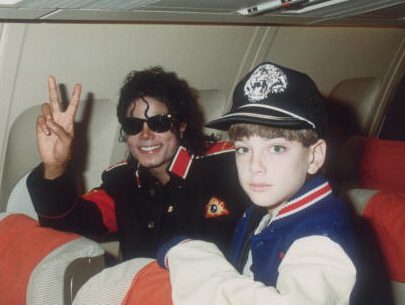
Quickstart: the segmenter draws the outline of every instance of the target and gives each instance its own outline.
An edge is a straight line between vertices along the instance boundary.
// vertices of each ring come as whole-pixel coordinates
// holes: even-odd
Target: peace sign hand
[[[51,76],[48,78],[49,98],[49,102],[42,104],[41,113],[37,119],[36,126],[37,142],[40,155],[44,165],[44,178],[49,179],[54,179],[63,174],[71,159],[72,151],[72,144],[74,136],[74,123],[76,114],[80,99],[81,89],[81,85],[77,84],[74,86],[71,99],[67,108],[65,111],[61,111],[61,105],[57,88],[57,83],[55,77]]]

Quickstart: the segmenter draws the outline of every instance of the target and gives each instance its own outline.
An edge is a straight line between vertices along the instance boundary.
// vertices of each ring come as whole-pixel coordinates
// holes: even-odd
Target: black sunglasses
[[[159,133],[165,132],[170,130],[173,126],[175,119],[171,114],[160,114],[144,119],[137,118],[131,117],[125,117],[122,122],[122,128],[124,132],[128,135],[135,135],[141,132],[143,128],[144,123],[146,122],[149,128],[153,131]]]

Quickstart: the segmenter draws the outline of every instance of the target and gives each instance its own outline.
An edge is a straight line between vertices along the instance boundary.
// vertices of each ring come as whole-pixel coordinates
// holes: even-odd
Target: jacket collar
[[[332,195],[332,188],[328,181],[324,177],[320,176],[316,176],[306,182],[303,186],[284,206],[278,213],[275,219],[285,218],[286,217],[292,215],[309,207],[315,204],[326,197]]]
[[[186,179],[189,170],[192,162],[195,156],[189,152],[184,146],[179,146],[173,158],[168,167],[168,172],[177,176],[183,179]],[[144,177],[144,173],[146,170],[137,162],[137,167],[135,173],[136,179],[136,183],[139,189],[141,186],[141,176]]]
[[[194,158],[194,155],[189,152],[185,147],[181,146],[180,146],[177,151],[171,163],[168,168],[168,171],[184,179],[186,178],[192,162]]]
[[[186,179],[189,172],[189,170],[194,159],[204,158],[220,154],[234,152],[234,147],[232,143],[227,141],[217,141],[219,142],[212,143],[209,148],[204,154],[200,155],[196,155],[191,153],[187,148],[183,146],[179,146],[171,162],[168,167],[168,172],[182,179]],[[136,171],[136,176],[137,186],[140,187],[141,186],[140,175],[144,169],[138,163]]]

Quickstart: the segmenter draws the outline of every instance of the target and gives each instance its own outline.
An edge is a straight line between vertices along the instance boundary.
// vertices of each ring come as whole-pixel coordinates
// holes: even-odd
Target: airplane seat
[[[22,213],[37,220],[37,215],[35,211],[26,186],[26,179],[31,170],[40,163],[40,159],[37,148],[35,129],[36,118],[40,112],[41,106],[36,105],[27,109],[17,117],[10,128],[0,188],[0,212]],[[101,172],[110,165],[110,151],[116,149],[114,143],[118,124],[115,114],[115,104],[109,100],[101,99],[95,100],[89,99],[80,103],[77,114],[76,125],[76,138],[73,165],[79,172],[83,173],[83,187],[85,191],[87,185],[94,187],[100,184]],[[117,256],[118,246],[114,246],[110,251],[110,242],[101,242],[106,248],[110,255]]]
[[[371,121],[373,117],[373,111],[378,103],[377,99],[380,89],[380,81],[375,77],[361,77],[357,78],[345,79],[336,84],[326,99],[326,107],[329,118],[329,122],[327,139],[328,143],[328,149],[326,169],[330,179],[333,181],[337,170],[335,160],[339,158],[342,146],[351,136],[367,136]]]
[[[0,192],[0,212],[8,211],[13,212],[20,212],[35,218],[36,216],[32,207],[32,203],[30,199],[24,183],[28,172],[40,162],[36,144],[35,125],[36,117],[40,111],[40,105],[27,108],[14,122],[10,129],[5,156],[3,171],[1,179]]]
[[[40,226],[37,221],[23,214],[2,212],[0,216],[0,285],[2,292],[0,304],[42,305],[47,304],[57,304],[70,305],[78,290],[89,278],[101,271],[104,267],[104,250],[95,242],[75,234],[58,231]]]
[[[354,135],[367,135],[368,133],[369,123],[373,116],[373,111],[378,102],[377,97],[380,90],[380,80],[375,77],[363,77],[357,78],[345,79],[339,82],[332,90],[327,98],[331,108],[330,114],[332,121],[336,121],[344,129],[344,133],[349,136]]]
[[[73,305],[82,305],[93,304],[104,305],[119,304],[123,305],[136,304],[166,304],[166,299],[160,299],[155,303],[139,301],[139,297],[145,296],[146,301],[151,295],[155,294],[161,289],[160,286],[164,284],[168,285],[168,276],[166,273],[167,281],[156,281],[155,273],[159,273],[159,279],[163,274],[163,278],[165,272],[158,272],[165,270],[157,266],[156,261],[150,258],[135,258],[104,269],[104,270],[94,276],[85,283],[79,290],[74,298]],[[137,283],[140,282],[139,277],[145,272],[144,268],[150,269],[149,265],[153,265],[155,272],[150,278],[149,275],[146,283],[142,280],[140,284],[147,283],[146,287],[143,285],[140,290]],[[128,301],[133,290],[137,291],[138,302],[132,303]]]
[[[380,304],[390,304],[401,305],[405,304],[405,264],[403,260],[405,253],[404,235],[405,227],[405,142],[357,136],[349,139],[342,148],[342,153],[337,163],[341,170],[340,179],[343,180],[347,179],[347,183],[343,185],[341,192],[351,205],[354,211],[359,217],[354,219],[359,235],[363,267],[360,273],[373,288],[364,293],[369,299],[363,304],[377,304],[375,295],[379,295],[382,299]]]
[[[81,184],[84,191],[91,187],[99,185],[101,172],[110,165],[110,153],[114,148],[115,136],[118,124],[115,114],[116,104],[110,100],[104,99],[93,99],[90,94],[86,101],[82,101],[79,106],[76,117],[76,126],[75,139],[72,165],[83,177]],[[36,119],[41,110],[41,105],[35,105],[22,112],[14,121],[10,128],[8,137],[3,170],[0,188],[0,211],[7,211],[9,197],[17,183],[21,179],[35,167],[39,164],[40,160],[39,154],[37,148],[35,128]]]
[[[10,194],[7,202],[6,211],[10,213],[21,213],[31,217],[32,218],[38,220],[38,216],[34,208],[29,194],[26,185],[26,180],[29,174],[29,172],[21,177],[14,186]]]
[[[218,118],[223,115],[226,111],[226,104],[227,100],[224,92],[220,90],[199,90],[199,101],[205,118],[205,122],[208,122]],[[227,140],[227,132],[225,132],[205,127],[204,132],[208,135],[212,135],[223,140]]]

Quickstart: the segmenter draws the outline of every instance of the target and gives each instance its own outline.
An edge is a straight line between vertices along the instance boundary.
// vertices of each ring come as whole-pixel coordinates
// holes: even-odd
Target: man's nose
[[[140,133],[140,136],[143,138],[150,138],[152,137],[154,133],[149,127],[146,121],[145,123],[144,121],[142,129]]]

